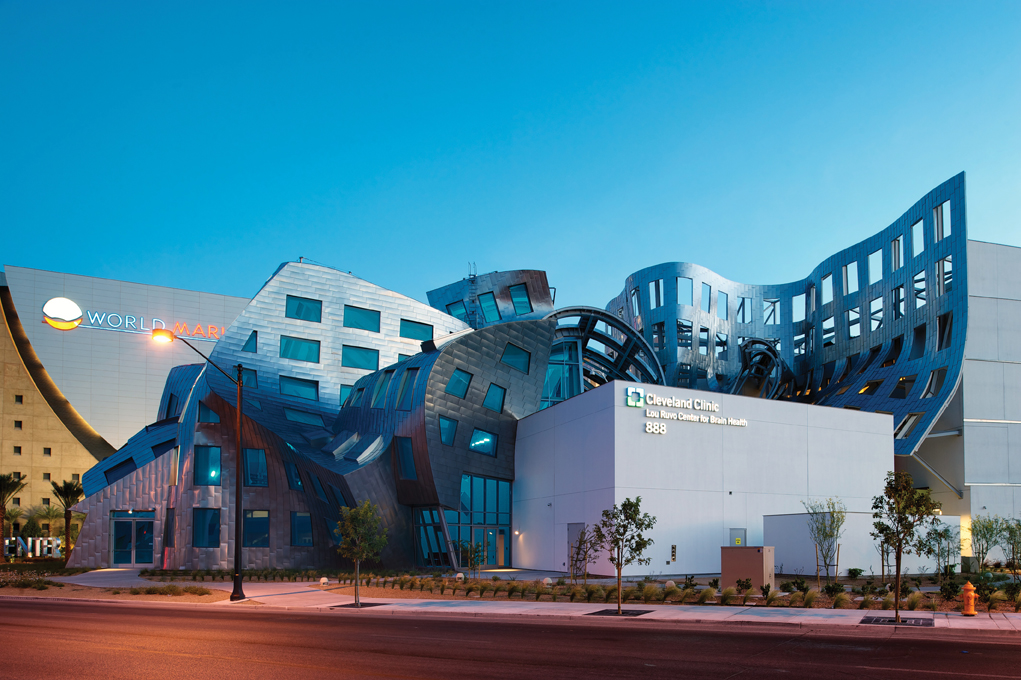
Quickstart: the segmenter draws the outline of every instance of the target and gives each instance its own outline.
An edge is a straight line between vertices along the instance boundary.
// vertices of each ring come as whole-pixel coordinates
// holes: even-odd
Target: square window
[[[286,304],[285,317],[290,318],[314,322],[321,322],[322,310],[322,301],[307,298],[288,295],[286,297]]]
[[[385,371],[377,381],[375,385],[371,402],[371,408],[380,408],[384,407],[389,384],[395,371],[391,370]]]
[[[43,456],[47,457],[52,456],[52,448],[48,447],[44,447],[43,450]]]
[[[269,547],[269,510],[244,510],[243,535],[243,543],[244,547]]]
[[[242,351],[252,353],[257,353],[258,337],[258,332],[253,330],[246,341],[242,348]]]
[[[471,374],[459,369],[455,369],[445,389],[445,392],[462,399],[465,398],[473,376]]]
[[[51,474],[49,473],[43,473],[42,477],[44,482],[45,481],[51,481]]]
[[[78,474],[72,474],[71,477],[71,481],[74,482],[80,482],[80,475]]]
[[[469,443],[469,449],[475,452],[494,457],[496,457],[497,451],[497,435],[475,428]]]
[[[526,374],[529,372],[530,360],[530,353],[514,344],[508,343],[506,346],[501,358],[501,362]]]
[[[22,447],[20,446],[14,446],[13,449],[13,455],[17,455],[18,456],[22,455]]]
[[[221,447],[205,446],[194,446],[194,486],[219,486],[221,482]]]
[[[217,413],[212,410],[204,403],[200,401],[199,403],[198,416],[198,422],[203,423],[221,423],[220,418]]]
[[[356,346],[343,345],[342,350],[342,366],[345,367],[363,370],[375,371],[379,369],[379,350],[358,347]]]
[[[650,308],[654,309],[663,306],[663,279],[657,279],[649,282],[649,292]]]
[[[409,437],[394,437],[394,446],[397,459],[399,478],[403,480],[417,480],[417,476],[413,452],[412,441]]]
[[[711,300],[711,286],[708,284],[703,282],[701,285],[701,310],[708,314],[710,310]]]
[[[501,316],[497,304],[495,296],[492,292],[484,293],[478,296],[478,300],[481,307],[484,319],[486,323],[494,323],[501,320]]]
[[[464,301],[457,301],[446,306],[447,313],[461,321],[467,323],[468,321],[468,316]]]
[[[289,461],[285,461],[284,463],[286,475],[288,480],[288,486],[290,490],[302,490],[303,486],[297,466],[293,463]]]
[[[193,529],[192,546],[199,548],[220,548],[220,509],[193,508]]]
[[[244,451],[244,485],[251,487],[268,487],[268,472],[265,451],[261,449],[246,449]]]
[[[439,416],[440,435],[441,441],[444,445],[453,446],[457,427],[458,421],[443,416]]]
[[[23,395],[15,395],[15,404],[23,404]]]
[[[868,255],[868,265],[869,283],[870,285],[878,282],[883,278],[882,257],[882,250],[878,250]]]
[[[291,511],[291,545],[296,546],[309,547],[313,546],[313,542],[312,527],[310,513],[306,512]]]
[[[405,319],[400,319],[400,337],[421,341],[428,341],[433,339],[434,330],[432,325],[413,321]]]
[[[364,330],[378,333],[380,330],[380,311],[345,305],[343,323],[344,327]]]
[[[18,430],[22,430],[23,429],[23,425],[21,420],[15,420],[14,423],[14,429]]]
[[[279,381],[279,390],[281,395],[290,396],[313,401],[318,401],[318,381],[302,379],[285,376],[280,376]]]
[[[319,363],[320,357],[320,341],[304,339],[283,335],[280,338],[280,358],[315,363]]]
[[[691,278],[683,277],[677,277],[677,304],[692,306],[693,304],[693,286]]]
[[[490,384],[485,399],[483,403],[483,407],[498,413],[502,413],[506,393],[506,389],[495,384]]]
[[[20,507],[21,505],[20,501],[20,497],[16,497],[12,499],[12,506],[16,507]],[[15,530],[17,530],[17,525],[15,525]]]
[[[526,284],[521,284],[510,286],[509,291],[511,295],[512,302],[516,315],[522,315],[528,314],[533,311]]]

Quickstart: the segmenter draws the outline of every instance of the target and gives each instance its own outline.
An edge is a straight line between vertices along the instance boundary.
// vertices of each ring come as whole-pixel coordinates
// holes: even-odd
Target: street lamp
[[[162,344],[172,343],[175,339],[180,340],[204,359],[237,386],[236,462],[235,480],[236,484],[235,497],[235,541],[233,587],[230,600],[235,601],[245,599],[242,583],[242,554],[243,532],[242,485],[242,413],[243,365],[239,363],[236,367],[237,373],[236,379],[226,372],[185,339],[164,328],[153,328],[152,333],[152,340]]]

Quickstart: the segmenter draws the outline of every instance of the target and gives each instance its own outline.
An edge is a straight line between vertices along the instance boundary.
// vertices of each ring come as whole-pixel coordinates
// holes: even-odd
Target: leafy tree
[[[387,529],[381,526],[382,522],[378,507],[366,500],[354,508],[342,507],[338,530],[340,544],[337,549],[342,556],[355,562],[355,606],[360,608],[360,565],[362,561],[376,559],[387,543]]]
[[[894,597],[896,622],[900,623],[901,585],[901,575],[902,558],[905,553],[924,555],[930,554],[922,530],[939,522],[934,513],[942,505],[932,499],[928,490],[915,489],[909,472],[887,472],[884,494],[873,498],[874,529],[871,533],[872,537],[889,545],[895,556],[896,571]]]
[[[827,583],[830,582],[830,567],[834,565],[838,542],[842,534],[846,516],[846,506],[838,499],[829,498],[824,501],[820,500],[801,501],[808,514],[808,526],[810,535],[813,541],[818,547],[819,553],[826,573]]]
[[[951,565],[956,561],[956,557],[960,555],[961,545],[959,529],[938,521],[925,535],[925,542],[928,548],[928,553],[934,557],[936,562],[936,568],[940,585],[951,576]]]
[[[474,573],[474,578],[478,578],[479,572],[479,568],[483,562],[485,555],[485,546],[482,542],[474,543],[470,540],[462,539],[457,544],[460,551],[461,567],[467,569],[470,579]]]
[[[64,532],[63,551],[66,560],[70,558],[71,544],[72,507],[80,501],[85,494],[79,481],[64,481],[59,485],[51,481],[54,495],[64,510]]]
[[[1021,574],[1021,520],[1014,518],[1003,520],[1002,527],[1002,535],[999,544],[1004,553],[1006,565],[1016,582]]]
[[[27,485],[19,479],[15,479],[13,473],[0,475],[0,531],[2,531],[6,518],[7,506],[15,496],[23,490]]]
[[[571,547],[569,559],[572,582],[574,582],[577,574],[582,573],[585,585],[587,585],[587,568],[594,555],[599,549],[594,532],[588,530],[587,526],[581,529],[577,539]]]
[[[971,545],[972,553],[978,563],[977,568],[981,571],[990,550],[1001,543],[1004,530],[1004,520],[997,515],[977,515],[971,521]]]
[[[34,516],[29,516],[28,520],[22,526],[19,535],[24,538],[41,538],[43,533],[41,528],[36,520]]]
[[[653,540],[644,536],[642,532],[649,531],[655,525],[656,519],[647,513],[642,513],[640,508],[641,496],[632,500],[626,498],[622,504],[603,511],[601,521],[593,527],[593,532],[598,550],[608,552],[609,562],[616,568],[618,616],[622,610],[621,592],[623,567],[633,564],[649,564],[651,559],[642,557],[645,550],[653,544]]]

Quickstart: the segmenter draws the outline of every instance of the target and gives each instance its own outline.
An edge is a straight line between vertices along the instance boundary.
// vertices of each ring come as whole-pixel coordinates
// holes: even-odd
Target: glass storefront
[[[502,480],[471,475],[462,475],[459,510],[442,509],[451,541],[456,551],[461,541],[483,545],[483,566],[510,566],[511,482]],[[416,508],[414,512],[417,559],[422,566],[450,566],[446,540],[438,508]],[[459,555],[459,562],[467,562]]]
[[[113,511],[111,515],[112,527],[112,562],[114,566],[147,565],[153,564],[154,558],[154,547],[153,530],[155,511]]]

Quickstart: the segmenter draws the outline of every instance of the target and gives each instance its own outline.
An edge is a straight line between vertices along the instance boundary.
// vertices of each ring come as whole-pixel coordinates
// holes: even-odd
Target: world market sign
[[[75,302],[67,298],[59,297],[48,300],[42,308],[43,322],[58,330],[68,331],[80,328],[141,334],[151,334],[153,329],[167,329],[167,322],[159,318],[149,316],[147,325],[147,317],[143,315],[122,314],[118,312],[82,310]],[[197,340],[218,341],[224,333],[224,327],[208,324],[174,322],[173,333],[178,336],[183,336]]]
[[[665,434],[667,423],[659,421],[674,421],[737,427],[747,427],[748,423],[747,419],[718,416],[720,404],[713,401],[694,398],[685,399],[673,397],[661,397],[651,393],[646,395],[644,388],[626,387],[625,392],[627,406],[646,409],[644,415],[648,419],[645,424],[645,432],[653,434]],[[697,413],[686,413],[682,411],[666,410],[671,408],[690,410]],[[660,408],[650,408],[652,405]]]

